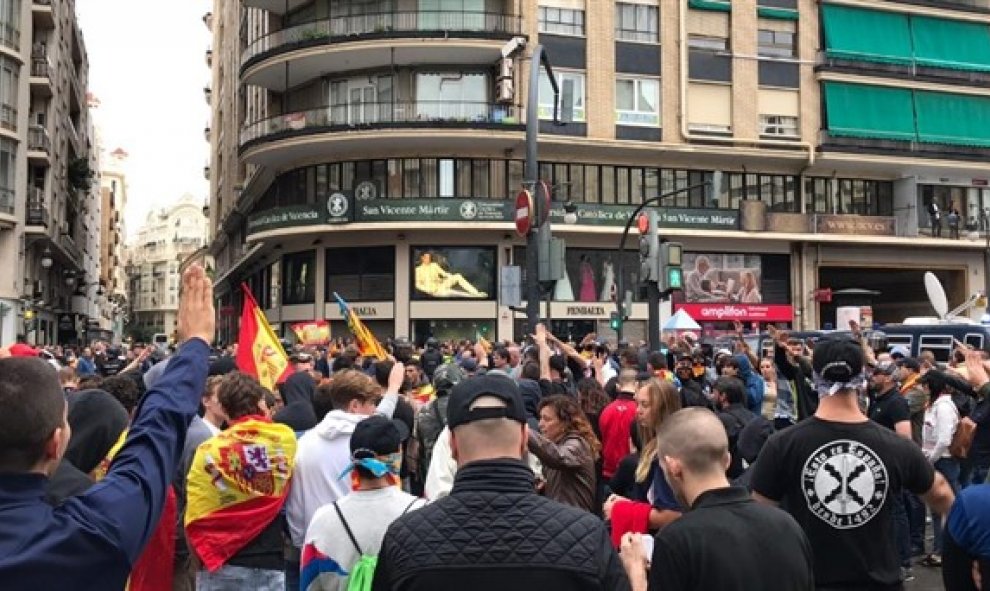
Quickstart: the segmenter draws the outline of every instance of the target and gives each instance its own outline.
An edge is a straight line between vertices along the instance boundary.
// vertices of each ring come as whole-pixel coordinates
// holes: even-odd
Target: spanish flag
[[[278,515],[286,499],[293,470],[296,450],[296,438],[291,428],[260,416],[248,416],[234,421],[228,429],[206,441],[198,447],[187,477],[187,503],[185,517],[185,532],[189,545],[210,572],[215,572],[259,535]]]
[[[335,292],[333,293],[339,304],[342,315],[346,321],[349,329],[354,336],[359,350],[362,356],[369,357],[373,357],[378,361],[386,359],[388,355],[385,349],[343,299]]]
[[[288,359],[278,339],[246,284],[242,284],[244,295],[244,302],[240,325],[236,361],[237,367],[243,372],[256,378],[262,386],[271,391],[289,375],[292,370]]]
[[[126,588],[129,591],[171,591],[173,584],[176,532],[178,519],[177,497],[173,488],[169,485],[166,492],[166,500],[159,523],[142,553],[132,567]],[[125,429],[107,455],[91,474],[95,482],[101,481],[107,474],[114,458],[125,442],[128,433]]]

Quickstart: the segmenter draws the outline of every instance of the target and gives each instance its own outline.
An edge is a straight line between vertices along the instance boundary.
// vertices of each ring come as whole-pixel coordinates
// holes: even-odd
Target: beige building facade
[[[217,263],[221,339],[235,338],[241,283],[246,283],[287,338],[291,323],[325,317],[344,333],[335,292],[354,304],[382,336],[521,338],[522,317],[508,308],[517,278],[507,267],[525,265],[525,241],[514,233],[515,197],[525,183],[525,114],[532,107],[540,114],[539,177],[551,189],[553,234],[567,239],[566,278],[547,288],[550,318],[558,335],[607,334],[620,274],[630,288],[639,269],[634,235],[620,256],[619,243],[625,221],[643,201],[658,198],[663,235],[684,243],[686,276],[703,268],[696,286],[663,307],[663,315],[683,307],[715,335],[733,320],[807,328],[834,326],[839,305],[870,305],[879,323],[927,313],[921,275],[936,270],[955,304],[986,288],[989,199],[986,162],[990,138],[953,127],[954,113],[990,118],[990,56],[958,56],[945,40],[990,26],[990,5],[968,2],[925,3],[791,0],[374,0],[217,0],[204,20],[213,33],[211,72],[210,250]],[[527,105],[530,58],[536,43],[545,47],[562,93],[556,105],[566,124],[555,124],[553,91],[544,72],[537,105]],[[624,332],[633,339],[645,333],[646,304],[637,300]],[[881,20],[890,35],[844,34],[855,24]],[[564,205],[577,206],[577,224],[564,225]],[[930,214],[934,203],[942,233]],[[898,109],[884,111],[889,96]]]
[[[99,290],[99,247],[101,206],[96,172],[98,168],[87,99],[88,58],[72,0],[10,0],[0,3],[0,157],[0,266],[11,271],[0,276],[0,343],[9,343],[20,337],[37,344],[78,343],[100,334]]]

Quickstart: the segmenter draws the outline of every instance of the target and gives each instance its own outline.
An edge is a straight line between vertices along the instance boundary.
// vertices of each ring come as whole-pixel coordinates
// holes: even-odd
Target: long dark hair
[[[577,384],[578,398],[581,408],[586,415],[598,415],[608,405],[609,400],[602,386],[597,380],[589,378],[582,378]]]
[[[593,459],[598,459],[601,445],[596,436],[586,415],[573,397],[559,394],[542,399],[537,410],[541,411],[546,407],[552,407],[559,420],[565,425],[564,432],[568,434],[575,434],[585,440],[591,450]]]

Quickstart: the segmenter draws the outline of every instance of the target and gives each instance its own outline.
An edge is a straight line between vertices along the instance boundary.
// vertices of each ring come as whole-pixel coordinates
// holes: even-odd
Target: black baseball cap
[[[812,359],[814,371],[826,382],[838,383],[847,382],[862,372],[865,364],[865,357],[862,347],[859,342],[846,335],[829,335],[819,340],[815,346]]]
[[[389,419],[382,415],[373,415],[357,423],[350,439],[350,448],[352,455],[370,450],[371,454],[366,453],[360,454],[360,457],[381,456],[398,452],[402,442],[409,437],[408,427],[400,421]]]
[[[908,358],[903,358],[897,361],[897,366],[907,368],[915,372],[920,372],[921,368],[920,362],[916,358],[906,357]]]
[[[455,385],[451,392],[447,411],[449,428],[452,430],[457,427],[474,421],[498,418],[508,418],[526,424],[525,407],[517,384],[510,378],[500,375],[485,375],[467,379]],[[472,404],[479,398],[485,396],[493,396],[505,402],[505,407],[487,407],[471,409]]]

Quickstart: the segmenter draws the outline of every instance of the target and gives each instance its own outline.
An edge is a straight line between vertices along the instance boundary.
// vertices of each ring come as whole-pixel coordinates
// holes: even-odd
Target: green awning
[[[724,0],[689,0],[688,4],[690,8],[702,10],[726,12],[731,12],[731,2]]]
[[[822,9],[822,18],[824,25],[827,57],[843,59],[862,60],[886,63],[909,64],[913,62],[911,37],[908,16],[904,14],[829,4],[823,4]]]
[[[914,99],[917,116],[918,141],[981,147],[990,147],[990,97],[963,95],[923,91],[914,91]]]
[[[911,27],[915,59],[919,65],[962,70],[990,71],[990,26],[983,23],[967,22],[921,16],[911,16]]]
[[[841,83],[837,82],[825,82],[825,90],[827,123],[829,135],[839,136],[912,141],[916,138],[911,90],[878,86]]]
[[[797,9],[778,8],[774,7],[758,6],[758,16],[764,18],[795,21],[799,20],[799,13]]]

